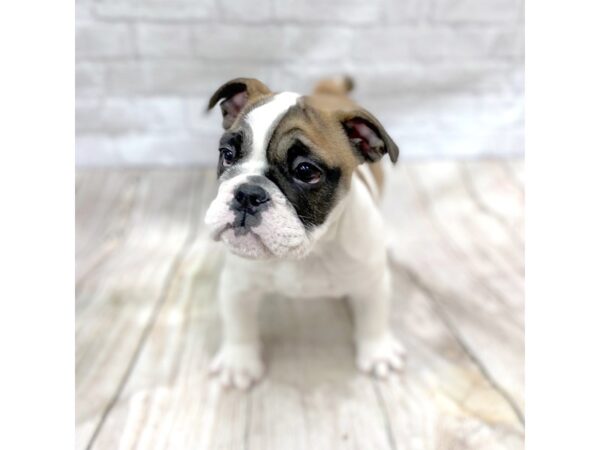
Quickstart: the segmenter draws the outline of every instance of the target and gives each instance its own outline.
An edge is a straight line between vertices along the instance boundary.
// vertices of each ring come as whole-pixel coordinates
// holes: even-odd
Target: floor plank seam
[[[175,279],[181,267],[186,255],[194,241],[198,230],[198,222],[197,218],[198,214],[194,214],[199,207],[201,203],[196,201],[196,190],[197,178],[195,178],[191,196],[190,208],[191,224],[189,233],[176,255],[165,279],[165,282],[151,315],[144,329],[133,354],[130,362],[126,369],[124,374],[120,381],[114,394],[105,408],[95,429],[86,447],[86,450],[91,450],[105,423],[110,413],[119,399],[135,367],[147,340],[154,326]]]
[[[426,214],[433,228],[442,239],[442,247],[454,257],[457,261],[464,261],[468,260],[468,255],[458,249],[454,239],[445,232],[435,216],[428,206],[431,202],[428,196],[418,180],[417,175],[407,170],[408,179],[413,187],[422,209]],[[509,303],[502,293],[487,283],[480,277],[478,273],[474,273],[470,271],[469,273],[473,276],[473,280],[485,291],[498,302],[504,306],[508,306]]]
[[[253,396],[251,392],[247,394],[246,403],[246,419],[244,431],[244,450],[248,450],[250,447],[250,435],[252,415],[252,398]]]
[[[418,288],[433,305],[438,315],[458,344],[472,362],[476,365],[478,369],[484,377],[497,392],[503,397],[510,407],[523,427],[525,422],[523,413],[520,408],[510,394],[495,379],[482,361],[476,355],[466,343],[446,313],[439,301],[439,294],[426,284],[415,271],[398,260],[394,259],[393,262],[397,267],[404,271],[413,284]]]
[[[390,417],[384,403],[378,384],[378,380],[371,379],[371,383],[376,397],[379,408],[382,414],[382,418],[384,423],[384,428],[386,433],[386,437],[391,450],[397,450],[397,446],[393,435]]]
[[[511,259],[504,251],[500,251],[500,249],[496,248],[497,253],[496,254],[498,259],[502,261],[503,265],[509,269],[501,269],[506,273],[511,273],[521,281],[524,279],[524,270],[522,266],[517,267]],[[499,267],[499,264],[492,257],[490,252],[491,246],[487,245],[487,246],[482,245],[480,240],[474,238],[473,243],[475,249],[475,253],[484,259],[490,264]]]
[[[500,166],[510,179],[513,186],[519,192],[521,200],[523,200],[525,195],[524,190],[524,186],[518,178],[513,169],[511,165],[508,161],[502,160],[500,162]]]
[[[514,229],[507,221],[505,217],[488,206],[483,200],[475,188],[470,174],[463,162],[459,167],[461,179],[469,198],[477,208],[481,212],[494,220],[502,227],[513,242],[516,245],[521,249],[524,248],[524,244],[523,240]]]

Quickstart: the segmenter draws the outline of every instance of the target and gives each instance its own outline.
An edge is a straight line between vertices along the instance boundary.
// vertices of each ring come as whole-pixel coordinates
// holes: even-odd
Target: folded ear
[[[397,146],[385,130],[381,123],[371,114],[360,107],[358,110],[346,111],[340,113],[340,120],[353,148],[362,159],[368,162],[375,162],[382,158],[385,153],[389,154],[390,159],[394,163],[398,160],[399,150]]]
[[[220,104],[223,117],[223,128],[228,129],[237,117],[248,101],[258,97],[270,94],[271,92],[268,87],[258,80],[249,78],[237,78],[227,82],[218,89],[211,97],[208,104],[208,110],[212,109],[220,100],[224,100]]]

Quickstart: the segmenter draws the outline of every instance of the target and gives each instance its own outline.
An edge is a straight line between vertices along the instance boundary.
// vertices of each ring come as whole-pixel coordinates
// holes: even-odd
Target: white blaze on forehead
[[[244,170],[259,171],[266,168],[266,148],[273,130],[289,108],[295,105],[300,95],[292,92],[282,92],[274,96],[266,103],[250,111],[245,119],[252,131],[252,149],[248,160],[243,163]]]

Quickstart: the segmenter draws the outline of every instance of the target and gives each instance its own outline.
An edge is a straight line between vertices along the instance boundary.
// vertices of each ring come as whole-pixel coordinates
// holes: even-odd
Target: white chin
[[[236,236],[233,229],[229,228],[222,232],[221,239],[227,246],[231,252],[239,256],[252,259],[265,259],[272,258],[274,255],[264,244],[258,235],[251,231],[245,234]]]

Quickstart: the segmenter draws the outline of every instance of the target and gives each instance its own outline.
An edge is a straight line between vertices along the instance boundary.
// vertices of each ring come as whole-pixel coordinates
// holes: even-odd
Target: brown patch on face
[[[352,173],[356,167],[366,159],[373,164],[369,165],[378,185],[382,183],[383,173],[379,164],[373,159],[357,150],[351,141],[347,130],[343,124],[348,121],[363,120],[371,126],[370,130],[376,135],[382,147],[381,154],[374,156],[378,159],[389,150],[392,160],[396,159],[398,149],[379,122],[369,113],[347,97],[335,96],[324,94],[301,97],[298,101],[298,105],[292,107],[279,123],[272,137],[268,156],[275,158],[289,147],[294,139],[299,139],[321,160],[329,165],[341,168],[343,180],[349,184]]]
[[[308,229],[322,224],[342,196],[348,191],[354,170],[361,161],[353,151],[341,123],[336,119],[333,103],[329,109],[308,103],[321,96],[314,96],[310,101],[308,97],[301,97],[295,106],[291,107],[274,129],[267,148],[268,171],[265,175],[276,184],[294,207],[301,221]],[[309,165],[308,182],[302,179],[305,174],[298,172],[302,165]],[[312,178],[311,173],[317,174]]]
[[[269,164],[266,176],[277,185],[295,208],[299,217],[308,228],[322,224],[338,201],[348,191],[354,171],[358,165],[365,161],[375,162],[389,151],[394,160],[397,155],[397,148],[378,121],[363,109],[346,97],[318,94],[300,98],[295,106],[291,107],[276,126],[270,139],[267,150],[267,160]],[[313,183],[304,183],[298,180],[298,168],[305,163],[318,169],[319,179]],[[381,171],[378,165],[373,172],[376,179],[380,179]]]
[[[274,132],[268,148],[267,158],[275,160],[282,159],[289,148],[298,140],[305,145],[315,157],[329,167],[335,167],[341,170],[343,184],[348,188],[353,171],[361,162],[352,151],[348,138],[338,118],[339,107],[349,107],[354,103],[349,100],[339,97],[335,98],[327,95],[313,95],[299,98],[298,105],[291,108],[281,120]]]

